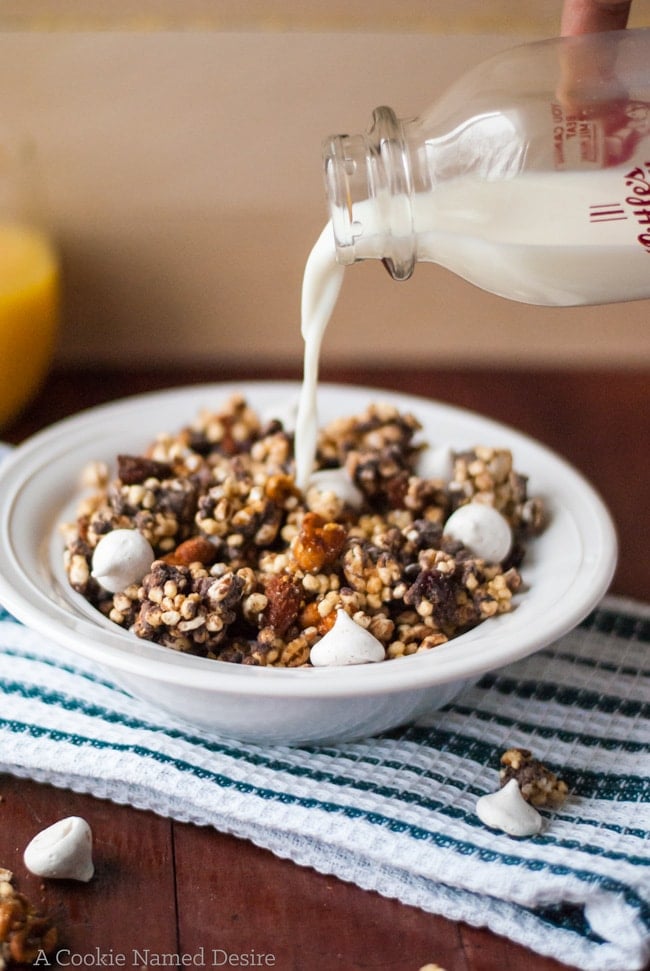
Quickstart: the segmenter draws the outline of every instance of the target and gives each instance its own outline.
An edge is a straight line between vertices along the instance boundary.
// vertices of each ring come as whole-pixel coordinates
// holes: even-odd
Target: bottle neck
[[[413,226],[412,200],[413,184],[410,158],[404,126],[389,107],[380,107],[374,110],[371,128],[364,135],[338,135],[330,137],[323,146],[325,181],[338,262],[345,265],[369,258],[381,259],[394,279],[405,280],[412,274],[416,260],[416,239]]]

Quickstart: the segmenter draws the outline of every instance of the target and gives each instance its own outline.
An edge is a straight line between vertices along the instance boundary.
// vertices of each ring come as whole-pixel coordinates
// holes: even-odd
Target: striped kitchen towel
[[[650,607],[610,598],[573,632],[539,653],[488,675],[445,708],[412,725],[365,741],[324,747],[253,746],[203,734],[169,719],[114,685],[93,664],[50,644],[5,613],[0,614],[0,770],[143,808],[245,837],[281,856],[453,920],[477,924],[576,968],[641,970],[650,958],[650,792],[648,750],[650,744],[649,661]],[[545,823],[540,835],[520,840],[486,828],[475,815],[476,798],[498,788],[499,757],[505,748],[524,747],[567,782],[570,796],[560,809],[542,812]]]

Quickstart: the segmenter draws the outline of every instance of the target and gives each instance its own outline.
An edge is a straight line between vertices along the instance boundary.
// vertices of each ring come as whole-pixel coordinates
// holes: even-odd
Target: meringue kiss
[[[92,834],[89,824],[82,818],[75,815],[60,820],[37,834],[30,842],[24,852],[24,863],[28,870],[37,876],[59,879],[69,879],[88,882],[94,874],[94,867],[92,859]]]
[[[483,823],[490,828],[501,830],[511,836],[522,837],[534,835],[542,831],[543,819],[536,809],[523,798],[518,784],[515,779],[511,779],[504,787],[495,792],[482,796],[477,800],[476,809],[477,814]]]
[[[338,609],[334,626],[311,649],[310,659],[313,666],[319,667],[360,664],[377,662],[385,660],[385,651],[381,642],[368,631],[357,623],[342,609]]]

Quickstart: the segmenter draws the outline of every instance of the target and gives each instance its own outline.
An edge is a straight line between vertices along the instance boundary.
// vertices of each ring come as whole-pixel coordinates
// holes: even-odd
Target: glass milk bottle
[[[0,127],[0,428],[6,426],[30,400],[44,377],[52,357],[59,318],[59,262],[56,250],[49,236],[41,226],[40,197],[33,150],[29,143],[21,137]]]
[[[420,117],[404,120],[387,107],[376,108],[367,134],[331,136],[324,145],[325,178],[337,261],[344,266],[365,259],[381,259],[395,280],[407,279],[418,261],[436,262],[484,289],[513,300],[548,306],[596,304],[650,297],[650,30],[632,30],[549,40],[521,46],[487,60],[461,78]]]

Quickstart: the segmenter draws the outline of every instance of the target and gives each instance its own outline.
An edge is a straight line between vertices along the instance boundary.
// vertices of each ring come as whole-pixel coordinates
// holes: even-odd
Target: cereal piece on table
[[[9,963],[32,964],[39,958],[51,954],[58,941],[58,932],[49,917],[39,915],[27,898],[15,890],[12,881],[13,876],[10,870],[0,867],[0,971],[4,970]]]
[[[568,793],[568,787],[566,783],[534,757],[528,749],[510,748],[501,756],[500,783],[503,788],[511,779],[516,779],[518,785],[524,798],[534,806],[559,807],[565,800]]]

